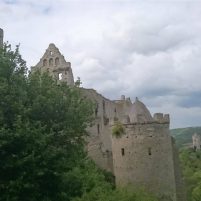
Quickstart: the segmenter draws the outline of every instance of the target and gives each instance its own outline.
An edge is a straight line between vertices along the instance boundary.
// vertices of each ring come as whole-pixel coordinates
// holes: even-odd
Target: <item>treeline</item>
[[[115,188],[113,176],[97,168],[93,162],[88,159],[84,149],[87,134],[86,129],[93,119],[93,103],[83,98],[80,94],[78,86],[71,88],[63,84],[59,84],[46,74],[34,73],[28,73],[25,61],[21,58],[18,47],[13,51],[9,45],[5,44],[3,49],[0,49],[0,200],[5,201],[107,201],[156,201],[156,199],[142,190],[137,190],[131,187],[120,189]]]
[[[182,149],[180,152],[180,158],[182,166],[183,174],[186,186],[187,194],[188,201],[201,201],[201,151],[197,151],[196,153],[193,149]]]
[[[170,131],[171,135],[175,138],[177,147],[182,148],[180,147],[185,147],[189,145],[189,143],[192,143],[192,135],[195,133],[200,134],[201,132],[201,127],[186,127],[188,128],[183,128],[171,129]]]

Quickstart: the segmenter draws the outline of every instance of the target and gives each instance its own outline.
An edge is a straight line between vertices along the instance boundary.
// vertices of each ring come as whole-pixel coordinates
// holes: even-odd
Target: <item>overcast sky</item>
[[[98,92],[111,99],[117,99],[123,94],[129,97],[133,100],[137,96],[146,104],[152,113],[157,112],[170,113],[171,117],[171,127],[201,126],[201,6],[201,0],[157,0],[155,1],[149,0],[43,0],[39,1],[35,0],[0,0],[0,27],[4,29],[5,41],[9,41],[14,46],[19,43],[21,52],[29,67],[35,65],[40,59],[50,43],[55,43],[67,60],[71,62],[74,75],[75,78],[80,77],[83,83],[83,87],[96,89]]]

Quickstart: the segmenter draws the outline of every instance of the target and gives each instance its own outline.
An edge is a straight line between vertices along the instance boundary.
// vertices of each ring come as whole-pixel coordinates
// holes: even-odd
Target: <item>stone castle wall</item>
[[[93,102],[95,106],[94,115],[94,119],[95,117],[94,123],[87,129],[90,134],[87,140],[88,142],[87,151],[88,149],[88,154],[96,163],[100,167],[111,172],[113,172],[112,147],[110,125],[114,118],[121,119],[122,119],[125,114],[126,108],[128,111],[128,109],[131,105],[130,99],[124,99],[117,101],[112,101],[104,97],[96,92],[95,90],[91,89],[86,89],[82,88],[82,94]]]
[[[169,124],[164,124],[153,122],[154,123],[136,124],[129,124],[125,125],[125,135],[119,138],[114,135],[112,139],[113,159],[114,173],[116,177],[116,184],[120,186],[122,185],[133,184],[137,186],[144,186],[148,191],[153,192],[159,196],[161,201],[163,200],[174,201],[179,201],[176,197],[176,185],[174,167],[172,140],[169,134]]]
[[[181,168],[180,169],[179,155],[178,150],[175,143],[175,141],[172,137],[173,156],[174,164],[175,179],[176,185],[176,190],[177,200],[180,201],[184,201],[186,200],[186,196],[184,180],[182,179]]]
[[[120,186],[131,183],[135,185],[144,186],[147,190],[156,194],[161,198],[160,201],[185,201],[180,190],[182,185],[180,182],[181,180],[179,172],[178,159],[178,153],[175,151],[173,142],[169,132],[169,115],[165,115],[158,113],[152,117],[145,105],[137,99],[133,104],[129,98],[125,98],[123,95],[120,100],[116,100],[112,101],[104,97],[92,89],[88,89],[80,88],[82,95],[93,102],[95,106],[94,113],[94,123],[88,127],[89,136],[87,139],[88,144],[87,147],[88,154],[100,168],[105,169],[113,173],[116,178],[116,184]],[[32,72],[39,70],[42,72],[48,72],[59,82],[64,82],[69,85],[73,86],[74,84],[73,75],[70,62],[66,62],[64,57],[55,46],[55,45],[51,43],[43,56],[35,67],[32,67]],[[125,135],[119,138],[112,136],[111,125],[117,120],[125,125]]]

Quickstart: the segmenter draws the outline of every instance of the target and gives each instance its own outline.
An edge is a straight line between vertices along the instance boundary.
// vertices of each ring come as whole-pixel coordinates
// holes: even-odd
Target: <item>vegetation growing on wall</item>
[[[118,137],[122,136],[125,132],[125,130],[124,126],[121,122],[117,121],[116,121],[113,126],[112,129],[112,135]]]

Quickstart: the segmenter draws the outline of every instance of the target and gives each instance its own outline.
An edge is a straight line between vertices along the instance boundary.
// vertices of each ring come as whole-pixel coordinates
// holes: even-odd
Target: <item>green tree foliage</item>
[[[140,190],[134,190],[130,188],[115,189],[114,184],[114,180],[112,175],[97,168],[94,163],[87,158],[84,150],[85,142],[84,140],[87,135],[86,128],[91,123],[93,111],[93,104],[83,98],[80,94],[80,79],[75,87],[71,88],[62,83],[58,84],[50,77],[46,74],[41,74],[38,72],[28,75],[25,61],[21,59],[18,46],[14,52],[7,43],[0,51],[0,201],[7,201],[104,201],[156,201],[153,197]]]
[[[92,108],[90,103],[82,98],[78,88],[70,88],[63,84],[59,85],[46,74],[41,75],[39,72],[26,76],[26,64],[19,54],[19,49],[12,51],[10,45],[5,45],[4,49],[0,51],[0,159],[0,184],[1,200],[21,200],[68,200],[69,195],[66,192],[65,184],[66,174],[74,168],[80,159],[85,157],[83,149],[84,143],[84,138],[87,134],[86,127],[91,120]]]
[[[186,185],[187,191],[188,201],[200,201],[201,199],[201,151],[194,152],[193,150],[189,149],[184,149],[180,151],[180,158],[182,165],[183,173]]]
[[[72,201],[95,201],[93,200],[100,201],[156,201],[157,199],[151,195],[147,193],[143,190],[141,189],[137,189],[130,186],[126,186],[128,187],[117,188],[113,190],[112,188],[104,187],[97,187],[92,189],[89,193],[85,193],[82,198],[77,198]]]

